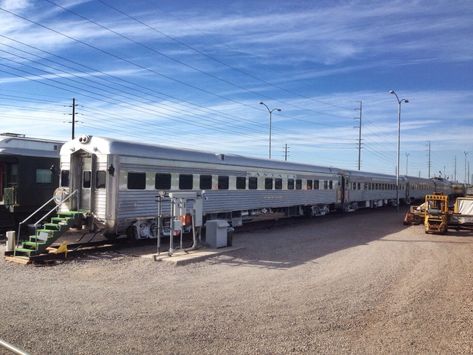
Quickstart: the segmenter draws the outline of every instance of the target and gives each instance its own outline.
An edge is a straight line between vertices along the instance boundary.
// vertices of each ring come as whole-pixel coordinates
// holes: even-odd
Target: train
[[[230,154],[222,154],[132,142],[93,136],[81,136],[64,144],[60,151],[60,201],[67,195],[71,195],[67,202],[60,205],[59,211],[83,211],[92,222],[87,225],[101,230],[106,236],[117,236],[125,233],[145,238],[154,238],[153,226],[157,215],[157,196],[159,192],[205,191],[206,199],[203,208],[203,219],[225,219],[233,226],[239,226],[244,223],[261,219],[301,216],[320,216],[337,210],[352,211],[362,208],[371,208],[397,204],[396,176],[290,162],[253,158]],[[403,203],[409,203],[433,192],[452,193],[452,184],[446,180],[402,176],[399,180],[399,200]]]
[[[44,204],[44,202],[50,199],[59,182],[59,154],[61,146],[65,142],[59,141],[27,137],[23,134],[9,133],[1,133],[0,138],[0,233],[16,228],[19,222]]]

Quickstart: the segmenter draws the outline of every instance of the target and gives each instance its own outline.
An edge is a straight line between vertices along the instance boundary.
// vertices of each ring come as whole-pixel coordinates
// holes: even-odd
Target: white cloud
[[[8,10],[13,11],[19,11],[27,9],[30,5],[30,1],[26,0],[3,0],[0,2],[0,6]]]

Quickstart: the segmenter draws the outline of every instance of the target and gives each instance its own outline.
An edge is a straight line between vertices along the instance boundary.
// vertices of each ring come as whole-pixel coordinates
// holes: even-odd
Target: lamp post
[[[406,157],[406,177],[408,174],[408,165],[409,157],[410,153],[405,153]]]
[[[389,93],[395,95],[398,105],[398,129],[397,150],[397,159],[396,180],[396,193],[397,207],[397,211],[399,211],[399,181],[400,159],[400,134],[401,112],[401,106],[403,102],[406,103],[410,102],[406,99],[400,99],[394,90],[390,90]]]
[[[271,145],[272,127],[272,113],[275,111],[283,111],[279,108],[275,108],[271,109],[263,102],[260,102],[261,105],[264,105],[269,113],[269,155],[269,159],[271,159]]]
[[[469,153],[470,152],[464,151],[465,159],[465,183],[468,183],[468,177],[467,164],[467,160]]]

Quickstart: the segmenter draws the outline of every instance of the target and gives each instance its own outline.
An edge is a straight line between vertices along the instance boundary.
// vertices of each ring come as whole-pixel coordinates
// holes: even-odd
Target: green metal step
[[[83,214],[81,213],[83,212],[75,211],[64,211],[62,212],[58,212],[57,215],[59,217],[75,217]]]
[[[67,223],[72,220],[72,218],[66,217],[55,217],[51,218],[51,220],[52,223],[58,223],[56,224],[63,223]]]
[[[44,229],[51,230],[60,230],[61,228],[59,224],[53,223],[45,223],[43,226]]]
[[[76,211],[57,212],[57,216],[51,218],[49,223],[44,223],[41,229],[36,229],[36,234],[29,237],[29,241],[23,241],[20,247],[15,247],[15,256],[19,253],[21,258],[22,254],[26,254],[26,257],[30,257],[45,252],[46,248],[55,242],[59,238],[69,229],[71,225],[78,222],[78,217],[83,217],[83,212]]]
[[[29,241],[32,242],[37,243],[35,242],[42,243],[47,243],[48,240],[53,238],[46,238],[48,239],[41,238],[37,238],[37,236],[35,235],[29,237]]]
[[[47,234],[47,238],[56,238],[62,234],[61,231],[57,230],[43,229],[38,229],[36,232],[36,234],[37,236],[45,234]]]
[[[17,253],[18,252],[27,254],[29,256],[33,254],[37,254],[38,251],[36,250],[24,248],[19,247],[15,248],[15,253]]]
[[[23,243],[22,241],[22,246],[30,246],[35,247],[35,250],[37,245],[38,249],[42,246],[43,246],[46,244],[45,242],[25,241]]]

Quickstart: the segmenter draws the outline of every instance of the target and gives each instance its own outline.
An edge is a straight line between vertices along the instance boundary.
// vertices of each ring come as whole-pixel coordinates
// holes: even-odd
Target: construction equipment
[[[425,201],[426,207],[424,221],[425,233],[430,233],[447,234],[448,226],[450,215],[448,207],[448,196],[441,194],[435,194],[431,195],[425,195]]]

